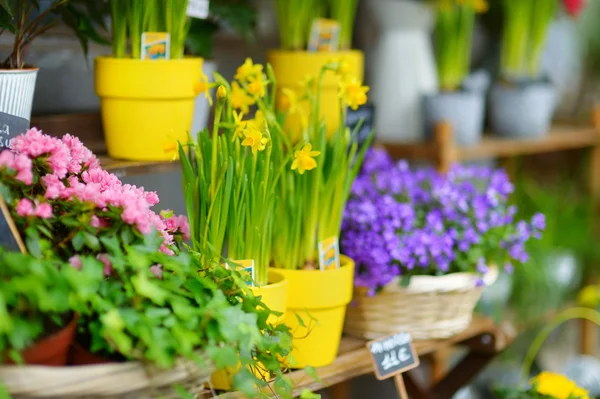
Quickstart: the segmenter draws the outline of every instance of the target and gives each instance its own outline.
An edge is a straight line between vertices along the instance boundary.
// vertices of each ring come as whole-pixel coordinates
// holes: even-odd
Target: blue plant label
[[[0,151],[11,147],[11,140],[16,136],[25,132],[29,129],[30,125],[30,121],[24,118],[9,114],[8,113],[0,112]]]
[[[367,346],[373,362],[375,375],[377,379],[381,380],[386,379],[417,367],[420,362],[412,341],[410,334],[403,332],[391,336],[367,342]]]
[[[255,267],[254,260],[250,259],[251,260],[232,260],[232,268],[227,262],[225,265],[226,268],[229,269],[231,268],[244,276],[248,276],[247,285],[254,286],[255,272]]]
[[[311,29],[308,47],[308,51],[312,52],[319,51],[337,51],[339,47],[339,41],[341,26],[336,20],[328,19],[321,19],[323,18],[314,20]]]
[[[170,34],[166,32],[145,32],[142,34],[141,55],[142,60],[147,59],[149,60],[170,59]]]
[[[192,18],[205,19],[209,16],[209,0],[189,0],[186,12],[187,16]]]
[[[340,260],[339,241],[337,235],[324,240],[318,243],[319,258],[319,262],[320,270],[323,271],[338,269],[340,266]]]

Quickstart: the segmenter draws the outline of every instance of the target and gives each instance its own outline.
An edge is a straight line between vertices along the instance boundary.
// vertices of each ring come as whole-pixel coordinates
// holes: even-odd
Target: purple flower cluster
[[[485,274],[490,264],[502,266],[510,273],[514,264],[529,260],[525,245],[530,238],[538,238],[545,227],[545,216],[537,213],[530,222],[515,220],[516,208],[508,205],[508,198],[514,188],[504,171],[484,167],[455,165],[445,176],[430,168],[411,170],[405,161],[394,164],[386,151],[371,148],[365,159],[363,169],[353,184],[351,196],[346,206],[341,237],[342,250],[356,261],[357,267],[355,282],[357,286],[368,287],[372,293],[399,275],[437,275],[464,271]]]

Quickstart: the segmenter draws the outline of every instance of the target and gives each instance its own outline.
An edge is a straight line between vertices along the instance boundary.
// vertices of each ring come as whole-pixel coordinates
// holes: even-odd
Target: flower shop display
[[[588,391],[578,386],[571,380],[560,374],[545,371],[531,379],[529,388],[521,390],[516,389],[512,390],[503,389],[496,392],[496,397],[507,399],[526,399],[530,398],[543,399],[589,399]]]
[[[541,137],[549,131],[552,117],[558,101],[556,89],[540,69],[541,60],[550,25],[559,7],[559,0],[537,0],[526,2],[516,2],[504,0],[504,22],[500,68],[501,80],[495,83],[491,88],[489,115],[492,130],[499,135],[509,137]]]
[[[209,3],[209,16],[205,19],[192,18],[186,42],[186,47],[192,55],[204,58],[202,72],[207,78],[202,82],[205,84],[213,81],[213,73],[217,71],[217,65],[213,57],[213,46],[214,36],[226,25],[239,34],[247,41],[252,39],[256,23],[257,15],[255,7],[246,0],[233,2],[221,0],[216,0]],[[195,134],[207,127],[210,110],[210,104],[208,98],[203,94],[196,96],[191,132]]]
[[[277,0],[276,3],[279,26],[281,49],[268,51],[267,61],[271,65],[277,78],[279,92],[277,104],[278,110],[283,110],[286,106],[284,91],[292,91],[301,96],[304,87],[298,84],[307,76],[317,76],[324,65],[334,60],[343,59],[348,73],[356,77],[358,81],[362,82],[364,74],[364,54],[360,51],[350,49],[355,14],[358,3],[354,0],[336,0],[329,2],[325,2],[317,0]],[[340,114],[337,108],[337,96],[340,80],[338,76],[332,73],[327,73],[322,83],[321,101],[319,105],[320,115],[325,118],[327,129],[330,134],[337,130],[338,126],[344,122],[344,113]],[[312,25],[317,20],[329,15],[340,23],[339,47],[338,51],[307,51]],[[286,120],[286,129],[290,134],[297,136],[301,135],[302,125],[302,119],[296,116],[289,116]]]
[[[370,339],[401,331],[408,331],[415,339],[446,338],[464,330],[470,323],[473,310],[484,286],[492,283],[500,267],[510,273],[516,265],[529,260],[525,245],[531,238],[538,238],[545,226],[545,217],[537,213],[529,222],[515,220],[516,207],[508,205],[508,197],[514,189],[505,172],[484,167],[454,165],[445,176],[432,169],[410,169],[404,160],[394,165],[385,151],[376,148],[368,154],[363,170],[355,182],[345,211],[341,245],[342,250],[357,262],[353,305],[348,307],[345,333]]]
[[[271,135],[275,147],[281,149],[273,153],[280,157],[293,153],[293,160],[284,169],[283,176],[279,179],[277,191],[278,198],[273,229],[273,265],[285,275],[289,283],[286,323],[292,330],[294,336],[292,356],[294,360],[292,367],[323,366],[334,362],[340,342],[346,305],[351,301],[354,261],[348,257],[341,255],[338,268],[326,268],[317,250],[320,244],[336,242],[339,236],[344,208],[354,179],[358,173],[372,138],[372,134],[361,148],[353,138],[359,127],[352,132],[341,125],[332,134],[324,127],[319,111],[319,103],[326,99],[326,73],[335,73],[342,82],[339,89],[337,112],[342,115],[346,107],[355,108],[367,101],[366,88],[355,77],[347,72],[344,61],[326,63],[316,77],[308,77],[303,84],[303,94],[298,97],[291,91],[285,91],[284,99],[287,103],[285,117],[300,116],[306,127],[303,140],[294,149],[287,141],[287,135]],[[272,131],[278,131],[278,125],[269,125]],[[301,101],[306,101],[308,106],[303,109]],[[305,114],[304,109],[309,109],[311,113]]]
[[[11,138],[29,129],[29,125],[38,69],[36,66],[27,64],[25,57],[30,43],[43,34],[60,20],[73,29],[81,43],[83,50],[87,53],[87,44],[89,40],[105,42],[95,31],[94,23],[104,24],[93,12],[95,8],[93,0],[57,0],[47,1],[44,8],[40,10],[39,0],[8,0],[0,3],[0,17],[2,21],[2,32],[6,32],[14,35],[12,49],[0,65],[0,86],[2,90],[0,96],[0,117],[4,127],[0,133],[0,150],[9,147]]]
[[[476,144],[480,141],[483,129],[484,109],[484,93],[478,90],[470,90],[464,86],[465,80],[469,75],[471,55],[471,46],[476,14],[487,11],[487,4],[485,0],[456,1],[440,0],[437,5],[435,32],[435,44],[437,68],[440,92],[435,94],[424,96],[425,127],[427,135],[433,137],[436,125],[442,122],[447,122],[452,126],[455,140],[458,144],[467,146]]]
[[[62,397],[107,397],[135,392],[143,396],[201,391],[212,370],[243,365],[234,378],[234,386],[252,398],[266,383],[265,379],[275,376],[277,388],[285,395],[289,394],[289,385],[283,378],[281,360],[289,353],[291,338],[286,326],[273,326],[266,322],[273,314],[264,303],[246,287],[247,279],[236,271],[225,269],[200,253],[181,249],[183,242],[189,238],[189,226],[185,218],[166,211],[157,214],[150,209],[160,201],[155,193],[123,183],[115,176],[99,167],[98,160],[77,138],[67,135],[60,139],[47,136],[35,129],[13,139],[13,151],[0,152],[0,190],[26,243],[32,266],[56,265],[57,273],[64,273],[65,284],[58,281],[53,287],[60,291],[49,294],[61,300],[62,308],[39,308],[51,314],[65,309],[79,315],[76,342],[70,361],[77,368],[40,369],[0,367],[0,379],[11,393],[23,392],[26,374],[36,372],[36,388],[47,396]],[[3,283],[3,293],[7,286],[19,289],[19,279],[13,278]],[[28,319],[17,313],[12,318],[16,326],[22,325]],[[24,345],[46,332],[38,329]],[[126,375],[129,379],[126,385],[119,380]],[[57,387],[56,380],[66,383]],[[249,370],[261,370],[253,374]]]
[[[163,148],[171,142],[185,140],[192,124],[195,99],[202,90],[204,84],[201,80],[203,60],[197,57],[184,57],[184,47],[190,22],[186,14],[188,0],[169,0],[148,3],[135,0],[111,0],[112,56],[99,57],[95,58],[95,93],[100,97],[102,120],[109,155],[116,158],[136,160],[171,160],[171,154]],[[155,35],[143,35],[148,32],[159,32]],[[130,45],[129,52],[126,45],[129,41]]]

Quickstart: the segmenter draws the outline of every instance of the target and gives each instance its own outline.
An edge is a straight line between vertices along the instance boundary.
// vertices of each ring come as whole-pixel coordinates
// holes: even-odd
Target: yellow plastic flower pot
[[[95,90],[100,99],[102,120],[109,155],[114,158],[149,161],[171,160],[175,154],[177,140],[185,143],[192,123],[195,98],[203,62],[203,58],[188,58],[172,60],[146,60],[97,57],[95,61]]]
[[[284,322],[287,307],[288,289],[288,282],[283,273],[278,270],[269,270],[269,284],[265,286],[252,288],[254,295],[261,297],[261,300],[270,310],[282,313],[279,317],[271,315],[267,321],[270,325],[276,325]],[[214,373],[211,377],[211,384],[214,389],[225,390],[230,390],[232,387],[232,377],[236,370],[235,368],[227,370],[221,370]],[[257,377],[262,378],[259,371],[256,372]]]
[[[293,333],[292,368],[303,368],[307,366],[318,367],[329,365],[336,359],[341,338],[346,308],[352,298],[354,270],[354,261],[348,257],[341,255],[341,268],[323,272],[319,270],[313,271],[280,269],[288,281],[288,295],[286,323]],[[304,326],[300,324],[297,315],[301,318]]]
[[[273,68],[277,81],[279,91],[277,101],[277,109],[284,111],[285,107],[280,91],[285,88],[293,90],[299,97],[303,94],[305,89],[301,83],[308,75],[317,78],[323,65],[333,61],[338,61],[342,60],[348,64],[348,73],[362,80],[364,75],[364,56],[361,51],[353,50],[334,52],[314,52],[300,51],[272,50],[267,53],[267,60]],[[328,134],[336,131],[341,123],[340,119],[338,95],[340,79],[334,72],[327,72],[324,77],[321,88],[320,115],[325,121]],[[303,128],[300,116],[289,114],[286,119],[286,128],[294,137],[298,137]],[[308,113],[308,108],[304,111]]]

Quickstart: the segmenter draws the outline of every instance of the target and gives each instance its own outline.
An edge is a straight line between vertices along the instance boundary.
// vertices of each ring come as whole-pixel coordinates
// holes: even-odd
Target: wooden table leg
[[[580,320],[580,353],[584,355],[588,355],[595,356],[597,343],[597,328],[596,324],[588,320]]]
[[[450,353],[447,349],[443,349],[431,355],[431,377],[432,385],[443,379],[446,374],[449,362]]]
[[[329,387],[328,391],[332,399],[349,399],[352,397],[351,392],[351,381],[345,381]]]

